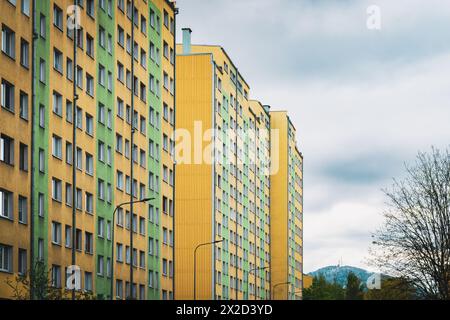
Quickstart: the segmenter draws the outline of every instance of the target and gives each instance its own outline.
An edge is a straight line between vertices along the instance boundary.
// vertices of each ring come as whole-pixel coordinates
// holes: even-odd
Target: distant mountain
[[[353,272],[361,281],[365,285],[367,280],[373,273],[363,269],[350,266],[327,266],[314,271],[308,274],[314,277],[321,274],[325,277],[326,281],[331,283],[335,282],[344,287],[347,282],[347,277],[350,272]]]

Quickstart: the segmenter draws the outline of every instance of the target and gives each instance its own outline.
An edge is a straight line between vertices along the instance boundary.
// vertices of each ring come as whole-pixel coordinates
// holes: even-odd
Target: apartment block
[[[267,109],[258,102],[249,99],[250,89],[236,66],[221,46],[191,45],[191,29],[183,29],[183,44],[177,46],[177,160],[176,217],[175,234],[176,240],[175,299],[234,299],[270,299],[270,179],[269,175],[270,157],[270,118]]]
[[[80,269],[81,289],[99,299],[174,299],[174,192],[175,180],[173,131],[175,123],[175,38],[176,10],[174,2],[166,0],[80,0],[76,1],[62,0],[37,1],[29,0],[2,0],[0,71],[1,90],[0,131],[0,298],[11,298],[12,292],[4,282],[18,274],[24,274],[39,261],[49,270],[53,287],[66,288],[67,268],[75,263]]]
[[[271,129],[279,138],[271,140],[271,150],[273,155],[278,155],[271,160],[279,162],[279,169],[270,177],[271,183],[270,195],[271,201],[271,223],[270,227],[271,243],[271,268],[272,290],[272,299],[281,300],[297,300],[302,298],[303,278],[303,157],[297,147],[296,136],[296,130],[286,111],[270,111]]]

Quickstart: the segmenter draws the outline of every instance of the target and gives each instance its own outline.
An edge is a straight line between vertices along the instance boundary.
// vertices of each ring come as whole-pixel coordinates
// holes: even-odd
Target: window
[[[119,25],[118,27],[118,42],[120,46],[124,47],[124,32],[123,27],[122,29]]]
[[[111,130],[112,128],[112,112],[109,108],[107,111],[107,128]]]
[[[143,102],[146,102],[147,97],[146,93],[147,93],[145,84],[141,82],[140,85],[140,97]]]
[[[18,271],[20,275],[25,275],[27,271],[27,250],[19,248],[18,253]]]
[[[117,78],[120,82],[124,83],[124,69],[123,65],[119,62],[117,64],[118,72],[117,70],[118,74],[117,72]]]
[[[104,162],[105,160],[105,144],[103,142],[99,141],[98,144],[98,159],[100,162]]]
[[[112,202],[112,187],[110,183],[108,183],[107,186],[107,202],[110,203]]]
[[[51,270],[51,274],[52,280],[51,285],[56,288],[60,288],[61,286],[61,267],[57,265],[53,265]]]
[[[86,191],[85,198],[86,208],[86,212],[92,214],[93,212],[93,195],[87,192]]]
[[[83,127],[83,123],[82,118],[83,112],[81,108],[79,107],[77,107],[76,110],[76,124],[77,128],[81,129],[82,131]]]
[[[45,107],[41,104],[40,103],[39,110],[39,125],[41,128],[45,128]]]
[[[123,300],[123,284],[122,280],[116,280],[116,298],[121,300],[122,298]]]
[[[163,213],[167,214],[168,212],[168,198],[164,196],[163,197],[163,202],[162,200],[163,206]]]
[[[111,276],[111,260],[112,259],[108,258],[106,260],[106,275],[109,279]]]
[[[111,166],[112,162],[112,150],[111,146],[107,146],[106,161],[109,166]]]
[[[117,152],[122,154],[123,150],[123,139],[121,135],[120,134],[116,134],[116,150]]]
[[[168,232],[167,228],[164,228],[163,226],[163,244],[166,245],[168,244]]]
[[[72,81],[73,79],[73,63],[71,59],[69,58],[67,58],[66,63],[66,75],[67,79]]]
[[[14,139],[11,138],[5,135],[0,135],[0,161],[10,165],[14,165]]]
[[[145,219],[141,217],[139,219],[139,232],[141,235],[145,235]]]
[[[141,51],[141,58],[140,62],[142,67],[145,69],[147,68],[147,57],[146,53],[142,48]]]
[[[100,27],[99,30],[99,44],[101,47],[105,48],[105,29],[102,27]]]
[[[140,165],[142,168],[146,168],[146,154],[145,150],[142,150],[141,148],[140,153]]]
[[[93,237],[92,233],[86,232],[85,233],[85,252],[89,254],[92,254],[93,252]]]
[[[66,196],[66,205],[70,207],[72,206],[72,185],[68,183],[67,182],[65,186]]]
[[[52,243],[57,245],[61,245],[61,224],[57,222],[52,222]]]
[[[117,253],[117,257],[116,258],[117,262],[123,262],[123,245],[119,243],[117,243],[117,247],[116,249]]]
[[[83,89],[83,69],[79,66],[77,66],[76,71],[76,82],[77,86],[81,89]]]
[[[73,148],[72,143],[68,142],[66,142],[66,162],[67,164],[72,165],[72,164],[73,158],[72,160]]]
[[[90,115],[86,113],[86,133],[92,136],[93,136],[93,132],[94,128],[93,123],[93,117]]]
[[[22,66],[28,69],[29,67],[29,44],[26,40],[22,39],[21,40],[21,47],[20,58],[20,62]]]
[[[38,158],[39,156],[38,162],[39,172],[41,173],[45,173],[45,153],[43,149],[39,149],[39,153]]]
[[[89,175],[93,176],[94,167],[93,164],[93,156],[88,153],[86,153],[86,173]]]
[[[19,109],[20,107],[19,113],[20,117],[25,120],[28,120],[28,94],[25,94],[27,93],[21,91],[20,94],[20,104]]]
[[[145,252],[143,251],[139,251],[139,267],[143,269],[145,268]]]
[[[121,171],[117,171],[117,179],[116,177],[117,189],[124,191],[123,190],[123,173]]]
[[[56,5],[54,5],[53,16],[53,23],[56,27],[62,31],[63,29],[63,11]]]
[[[75,155],[76,165],[77,169],[82,170],[83,166],[82,152],[81,148],[77,147],[76,150],[76,157]]]
[[[97,259],[97,275],[102,276],[104,275],[104,257],[100,255],[99,255]]]
[[[18,207],[19,207],[18,214],[19,223],[26,224],[27,224],[28,220],[28,215],[27,198],[22,196],[19,196]]]
[[[113,83],[113,79],[112,72],[108,71],[107,76],[107,88],[109,92],[112,92]]]
[[[58,49],[54,48],[54,54],[53,56],[54,60],[54,64],[53,64],[55,71],[56,69],[59,73],[63,73],[63,56],[61,52]]]
[[[86,34],[86,52],[90,57],[94,57],[94,40],[92,36],[87,33]]]
[[[123,119],[124,115],[124,106],[123,101],[119,98],[117,98],[117,116]]]
[[[12,112],[14,112],[15,107],[14,90],[14,85],[4,79],[2,79],[1,88],[1,103],[2,107]]]
[[[66,225],[65,228],[65,247],[67,248],[71,248],[72,246],[72,230],[71,226]]]
[[[24,144],[20,143],[19,150],[19,169],[23,171],[28,171],[28,146]]]
[[[40,217],[44,217],[44,194],[40,193],[38,195],[38,214]]]
[[[77,35],[77,42],[78,48],[79,46],[82,50],[83,48],[83,28],[81,27],[78,29],[76,29]]]
[[[53,93],[53,112],[57,115],[61,117],[62,117],[62,95],[55,91]]]
[[[163,74],[163,82],[164,88],[168,90],[169,88],[169,77],[167,73],[165,71]]]
[[[105,69],[103,65],[99,64],[99,70],[98,75],[99,79],[98,80],[100,85],[104,87],[105,85]]]
[[[88,292],[92,292],[93,288],[93,282],[92,273],[90,272],[85,272],[85,291]]]
[[[38,245],[37,256],[39,261],[42,261],[44,257],[44,243],[43,239],[39,238],[38,241]]]
[[[113,40],[111,35],[109,34],[108,33],[107,49],[108,52],[111,56],[112,54]]]
[[[52,178],[52,196],[53,200],[60,202],[62,201],[62,184],[61,180],[54,178]]]
[[[76,250],[81,251],[82,249],[82,231],[80,229],[76,229],[75,240],[75,246]]]
[[[41,58],[40,60],[39,69],[39,78],[40,82],[45,84],[46,80],[46,65],[45,60]]]
[[[168,43],[164,41],[163,44],[163,54],[165,58],[169,59],[169,48]]]
[[[6,245],[0,244],[0,271],[7,272],[12,272],[12,262],[13,256],[12,251],[12,247]]]
[[[55,135],[53,135],[52,140],[52,155],[58,158],[58,159],[62,159],[62,139],[59,137]]]
[[[40,26],[39,35],[43,38],[45,39],[46,35],[46,16],[41,13],[40,16]]]
[[[167,11],[165,9],[164,12],[164,26],[167,28],[169,28],[169,16]]]
[[[104,238],[104,219],[100,217],[98,219],[98,229],[97,227],[98,231],[97,230],[98,234],[98,235],[100,238]]]
[[[0,217],[6,218],[9,219],[13,219],[13,193],[5,190],[0,189]]]
[[[93,18],[94,18],[95,10],[94,0],[87,0],[86,3],[86,10],[87,14]]]
[[[23,14],[29,17],[30,15],[30,0],[22,0],[21,3],[21,10]]]
[[[105,185],[103,180],[102,179],[98,179],[98,197],[100,200],[104,200],[105,189]]]
[[[2,28],[2,51],[7,55],[13,59],[15,59],[15,32],[13,31],[5,25],[3,25]]]
[[[92,76],[86,73],[86,80],[87,86],[86,91],[89,95],[93,97],[94,95],[94,80]]]
[[[98,122],[104,124],[105,122],[105,106],[101,103],[99,103],[98,112]]]
[[[167,277],[168,274],[167,273],[168,269],[167,266],[168,268],[167,263],[167,259],[164,259],[163,257],[162,266],[162,272],[163,276]]]
[[[141,32],[146,35],[147,31],[147,23],[145,17],[141,15]]]

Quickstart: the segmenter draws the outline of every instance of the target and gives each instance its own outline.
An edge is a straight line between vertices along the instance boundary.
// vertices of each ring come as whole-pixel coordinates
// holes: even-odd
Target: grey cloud
[[[372,184],[385,181],[393,177],[401,168],[402,161],[401,156],[395,156],[391,154],[384,154],[376,153],[350,157],[350,158],[342,160],[337,160],[331,159],[329,163],[324,165],[321,173],[331,180],[345,184]]]
[[[417,150],[428,150],[429,146],[446,147],[450,140],[449,118],[450,84],[448,73],[450,63],[450,2],[445,0],[247,0],[179,0],[180,12],[177,26],[193,28],[193,43],[220,44],[226,49],[251,87],[251,96],[276,109],[287,109],[298,130],[298,140],[305,157],[305,208],[305,271],[336,262],[341,258],[350,263],[360,267],[370,241],[370,234],[380,221],[379,214],[383,209],[383,196],[380,189],[390,185],[391,177],[403,175],[403,161],[413,162]],[[382,31],[373,32],[366,29],[366,7],[372,4],[378,4],[382,11]]]

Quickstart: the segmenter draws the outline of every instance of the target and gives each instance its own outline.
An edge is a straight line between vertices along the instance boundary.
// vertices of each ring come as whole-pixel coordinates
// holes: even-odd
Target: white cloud
[[[335,263],[342,258],[344,263],[361,266],[370,242],[370,233],[377,228],[383,208],[383,200],[380,189],[390,185],[390,177],[403,175],[403,161],[413,161],[417,150],[428,150],[431,145],[442,147],[449,145],[450,93],[450,32],[450,1],[444,0],[395,0],[348,0],[342,1],[320,0],[246,0],[236,1],[214,0],[182,0],[177,2],[180,7],[179,26],[193,28],[193,43],[220,44],[225,48],[250,84],[252,97],[277,109],[287,109],[297,128],[300,147],[305,157],[305,211],[305,271]],[[373,3],[381,8],[382,28],[378,33],[366,29],[366,7]]]
[[[328,265],[335,265],[341,262],[346,265],[350,265],[360,267],[368,267],[364,264],[364,260],[367,255],[367,251],[371,243],[371,232],[381,224],[381,216],[377,209],[382,203],[378,197],[364,199],[364,202],[359,201],[349,202],[344,201],[333,204],[331,208],[315,212],[308,212],[304,218],[304,235],[305,239],[304,250],[306,253],[304,269],[307,272],[313,271],[321,267]]]

